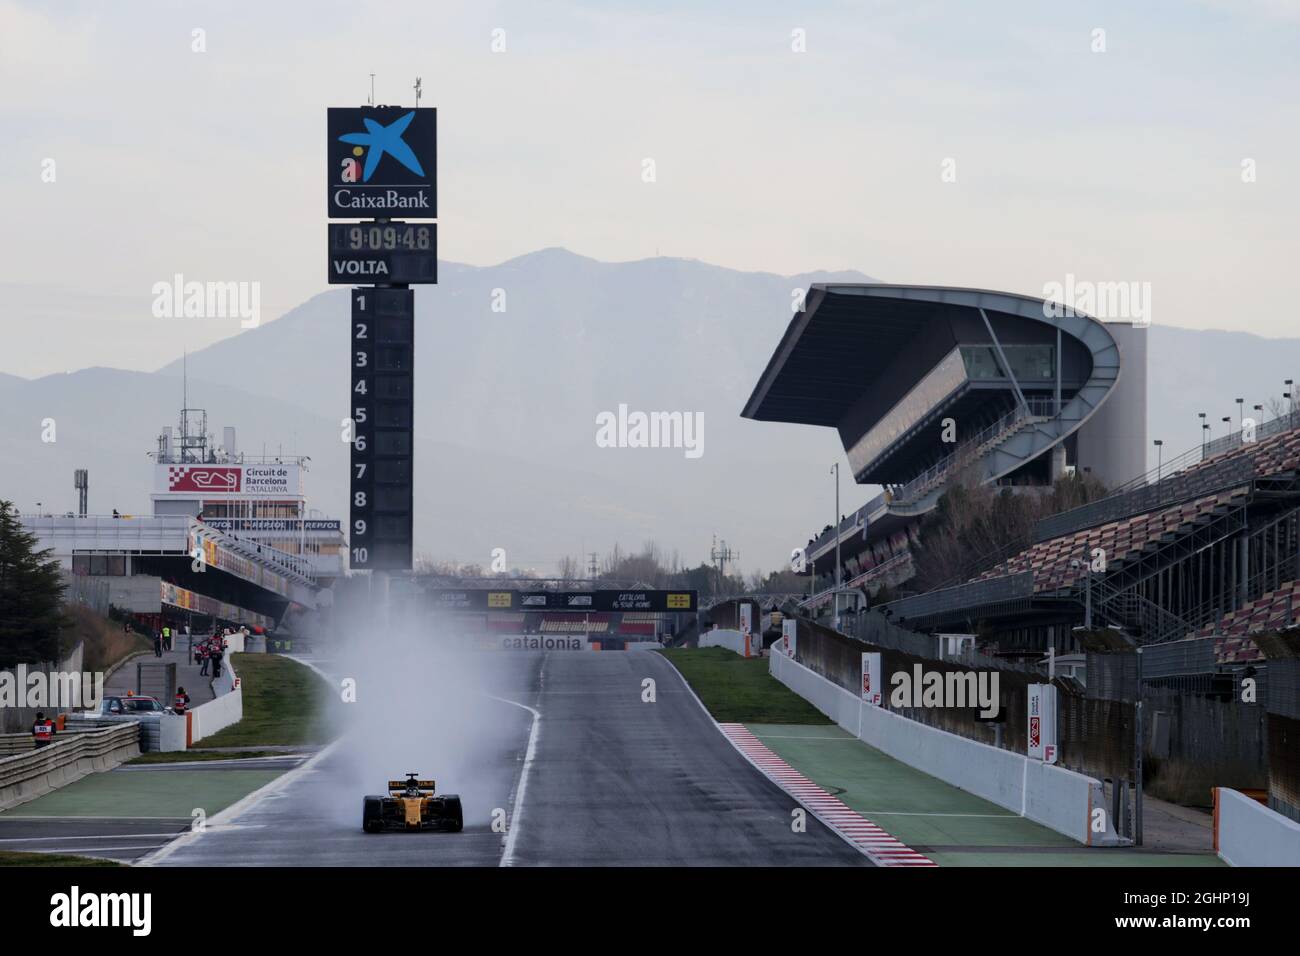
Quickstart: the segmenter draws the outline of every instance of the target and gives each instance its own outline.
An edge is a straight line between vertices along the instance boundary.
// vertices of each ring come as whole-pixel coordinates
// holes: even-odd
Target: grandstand
[[[1040,522],[1030,543],[959,585],[890,602],[886,610],[907,627],[930,630],[977,619],[988,634],[1011,636],[1013,645],[1074,650],[1070,634],[1089,612],[1094,623],[1120,627],[1139,644],[1157,644],[1190,636],[1241,635],[1251,629],[1288,621],[1291,586],[1300,568],[1300,418],[1292,412],[1266,423],[1253,443],[1231,435],[1224,446],[1189,451],[1190,464],[1172,473],[1147,475],[1104,498]]]
[[[1300,581],[1300,412],[1293,408],[1266,422],[1190,449],[1151,471],[1144,469],[1145,349],[1140,332],[1078,316],[1068,325],[1047,315],[1044,303],[976,290],[816,286],[807,311],[795,317],[744,410],[746,417],[836,426],[858,482],[884,484],[882,493],[807,543],[816,588],[801,610],[814,619],[826,608],[838,571],[843,591],[892,592],[878,607],[836,617],[835,630],[868,644],[941,660],[959,636],[966,666],[1010,668],[1042,681],[1049,650],[1072,660],[1061,706],[1061,755],[1066,764],[1121,783],[1134,770],[1137,704],[1147,708],[1145,786],[1164,798],[1202,805],[1212,784],[1268,790],[1269,807],[1300,820],[1300,766],[1291,743],[1300,714],[1300,631],[1295,628]],[[1045,497],[1051,485],[1070,473],[1102,479],[1106,489],[1082,505],[1044,516],[1026,533],[1010,534],[988,554],[965,554],[960,572],[938,586],[917,587],[912,578],[925,543],[919,522],[957,483]],[[956,447],[944,448],[938,427],[957,425]],[[981,728],[957,724],[951,730],[981,739]],[[1050,329],[1057,342],[1050,350],[1038,325]]]
[[[1064,315],[1041,299],[986,290],[873,284],[815,285],[810,290],[804,311],[795,315],[742,412],[745,418],[836,427],[858,483],[883,485],[882,493],[808,542],[805,552],[813,568],[815,593],[834,584],[837,543],[844,562],[840,579],[873,595],[884,585],[894,590],[912,576],[911,556],[921,521],[955,480],[968,480],[1035,493],[1065,475],[1084,472],[1113,485],[1142,470],[1145,443],[1146,385],[1146,329],[1098,321],[1074,311]],[[824,596],[810,598],[810,610],[826,602]]]

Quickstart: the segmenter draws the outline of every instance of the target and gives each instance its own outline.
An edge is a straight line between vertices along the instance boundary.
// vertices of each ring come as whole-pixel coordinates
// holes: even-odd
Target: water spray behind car
[[[478,650],[443,617],[416,608],[397,596],[380,607],[369,601],[356,601],[335,609],[342,621],[340,644],[334,656],[340,678],[348,682],[355,699],[340,708],[341,761],[346,779],[330,797],[333,812],[351,829],[359,826],[361,794],[381,793],[385,782],[411,771],[436,782],[438,792],[460,794],[466,828],[486,825],[502,798],[487,782],[488,757],[503,745],[519,716],[493,698],[492,677],[497,655]]]

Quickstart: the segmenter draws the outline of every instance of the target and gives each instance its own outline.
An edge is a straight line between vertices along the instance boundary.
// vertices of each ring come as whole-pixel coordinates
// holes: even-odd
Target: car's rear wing
[[[390,791],[396,791],[405,790],[413,781],[419,789],[433,791],[435,790],[435,781],[431,780],[419,780],[415,781],[395,780],[389,780],[387,786]]]

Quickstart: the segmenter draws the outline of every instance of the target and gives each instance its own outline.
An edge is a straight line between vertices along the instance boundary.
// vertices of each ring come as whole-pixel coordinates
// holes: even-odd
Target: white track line
[[[530,770],[535,757],[541,719],[541,714],[537,709],[513,700],[490,695],[493,699],[528,711],[532,717],[530,731],[524,761],[512,806],[505,844],[499,866],[514,866],[514,854],[521,813]]]
[[[678,677],[682,685],[698,705],[705,716],[746,760],[776,785],[808,809],[814,816],[848,844],[879,866],[938,866],[928,858],[901,843],[876,825],[858,815],[840,801],[805,778],[764,746],[742,724],[722,724],[716,721],[680,671],[666,655],[659,655]],[[748,736],[764,753],[763,764],[756,760],[739,741],[741,736]],[[843,814],[849,814],[857,820],[850,820]],[[730,728],[739,728],[735,736]]]
[[[1008,819],[1019,819],[1016,814],[1010,813],[995,814],[991,813],[958,813],[886,811],[873,810],[860,812],[864,815],[892,816],[927,817],[987,818]]]
[[[55,836],[43,837],[9,838],[0,839],[0,843],[26,843],[37,842],[42,843],[60,841],[75,841],[84,842],[92,840],[119,840],[123,838],[163,838],[170,839],[177,836],[177,831],[161,833],[126,833],[104,834],[86,834],[74,836]]]
[[[157,849],[158,843],[135,846],[111,846],[63,847],[52,849],[33,849],[27,852],[46,854],[69,854],[84,855],[113,852]]]
[[[165,859],[181,847],[193,843],[208,830],[220,829],[240,814],[252,809],[269,797],[278,793],[314,769],[315,765],[334,752],[343,743],[340,737],[306,761],[287,771],[261,788],[252,792],[207,820],[205,830],[191,830],[155,852],[142,857],[135,865],[140,866],[152,866]]]
[[[172,855],[179,848],[193,843],[209,828],[219,828],[235,817],[251,809],[313,770],[315,765],[339,748],[344,739],[340,737],[305,761],[290,769],[259,789],[254,791],[207,820],[205,830],[191,830],[154,852],[141,857],[134,865],[141,866],[152,866]],[[283,655],[314,672],[333,687],[334,682],[326,673],[312,663],[297,659],[290,655]]]

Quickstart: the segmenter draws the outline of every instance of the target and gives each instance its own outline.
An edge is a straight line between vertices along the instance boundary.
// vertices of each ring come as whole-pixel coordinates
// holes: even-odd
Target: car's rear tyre
[[[463,828],[463,818],[461,801],[458,795],[450,794],[443,797],[443,828],[449,832],[460,832]]]
[[[383,798],[379,796],[366,796],[363,800],[363,809],[362,828],[364,832],[371,833],[381,832],[383,828],[382,809]]]

